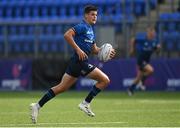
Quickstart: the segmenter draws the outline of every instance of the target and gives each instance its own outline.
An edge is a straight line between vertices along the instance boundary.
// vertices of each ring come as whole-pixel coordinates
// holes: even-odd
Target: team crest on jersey
[[[148,44],[148,42],[144,42],[146,43],[143,45],[147,46]]]
[[[93,34],[93,31],[89,31],[91,30],[87,31],[86,35],[87,34]]]
[[[94,65],[88,64],[88,67],[91,69],[93,66]]]

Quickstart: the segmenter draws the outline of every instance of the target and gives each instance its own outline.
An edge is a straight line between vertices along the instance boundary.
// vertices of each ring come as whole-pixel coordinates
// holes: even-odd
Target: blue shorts
[[[138,65],[140,70],[143,71],[145,66],[148,64],[149,64],[150,60],[150,56],[146,56],[141,54],[137,56],[137,65]]]
[[[79,61],[71,60],[66,70],[66,73],[74,77],[85,76],[95,69],[96,67],[91,64],[88,63],[88,61]]]

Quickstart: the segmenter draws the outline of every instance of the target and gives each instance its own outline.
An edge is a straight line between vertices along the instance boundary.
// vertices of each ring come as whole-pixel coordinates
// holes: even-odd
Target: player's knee
[[[154,70],[152,67],[149,71],[149,75],[153,74]]]
[[[110,83],[110,79],[107,77],[106,76],[103,80],[104,86],[107,87]]]

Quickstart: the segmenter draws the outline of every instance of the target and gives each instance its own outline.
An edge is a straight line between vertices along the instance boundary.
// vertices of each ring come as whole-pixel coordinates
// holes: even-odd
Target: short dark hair
[[[84,14],[86,14],[90,12],[91,11],[98,11],[97,7],[93,5],[86,5],[84,9]]]

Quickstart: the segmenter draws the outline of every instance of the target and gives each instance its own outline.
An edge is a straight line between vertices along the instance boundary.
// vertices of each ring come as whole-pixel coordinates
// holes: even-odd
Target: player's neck
[[[153,40],[154,38],[147,36],[148,41],[149,40]]]
[[[84,19],[84,23],[85,22],[89,25],[93,25],[91,24],[84,18],[83,21]]]

